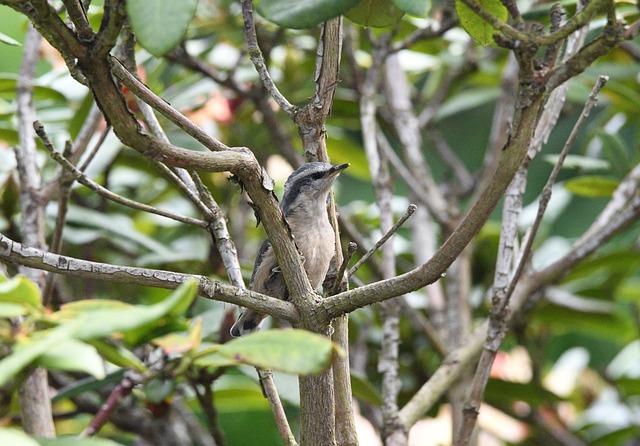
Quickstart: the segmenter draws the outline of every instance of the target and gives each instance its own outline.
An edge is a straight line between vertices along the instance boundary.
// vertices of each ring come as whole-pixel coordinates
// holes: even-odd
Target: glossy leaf
[[[104,378],[105,375],[103,359],[97,352],[95,348],[85,343],[72,339],[70,339],[49,348],[44,354],[40,356],[36,362],[49,370],[57,370],[78,371],[87,373],[99,379]]]
[[[202,335],[202,320],[198,319],[189,331],[187,335],[180,333],[171,333],[165,336],[153,340],[154,344],[162,348],[166,355],[179,354],[183,354],[195,350],[200,346]]]
[[[129,305],[120,302],[106,301],[113,307],[96,309],[94,305],[104,305],[105,302],[93,301],[76,303],[65,307],[65,311],[71,309],[79,312],[78,323],[80,327],[78,338],[84,340],[94,339],[109,336],[117,332],[126,332],[150,324],[171,313],[175,308],[186,309],[195,297],[197,288],[196,282],[192,280],[183,284],[164,300],[154,305],[149,306]]]
[[[28,278],[26,276],[18,275],[7,281],[0,283],[0,302],[14,303],[31,308],[39,308],[41,305],[41,298],[40,291],[37,285]]]
[[[106,337],[119,332],[124,332],[148,325],[167,315],[176,308],[184,308],[184,302],[192,302],[196,295],[197,285],[196,280],[191,280],[184,283],[164,300],[154,305],[148,306],[133,306],[121,303],[116,304],[112,301],[103,302],[97,301],[76,303],[67,306],[65,315],[59,320],[69,319],[55,328],[40,333],[35,340],[29,340],[18,345],[14,352],[0,361],[0,387],[27,366],[55,347],[72,339],[83,340],[90,340]],[[72,312],[69,307],[73,308]]]
[[[398,22],[406,12],[395,5],[396,3],[386,0],[362,0],[344,15],[353,22],[366,27],[385,27],[390,26]]]
[[[401,10],[408,14],[421,17],[426,15],[430,9],[432,4],[431,0],[393,0],[393,3]]]
[[[14,303],[0,302],[0,318],[10,318],[19,316],[23,315],[27,312],[24,306]]]
[[[102,357],[109,362],[119,367],[128,368],[141,372],[146,371],[146,366],[129,350],[119,345],[113,345],[108,342],[103,340],[96,339],[85,341],[94,346]]]
[[[382,398],[379,391],[376,388],[366,377],[351,371],[351,383],[353,395],[362,401],[379,407],[382,403]]]
[[[156,404],[160,404],[161,403],[171,396],[176,386],[176,381],[171,380],[167,379],[156,378],[151,380],[144,386],[144,390],[145,396],[149,402]]]
[[[486,46],[494,44],[493,35],[497,33],[497,30],[493,28],[490,24],[474,12],[466,5],[459,0],[456,0],[456,12],[464,29],[477,41]],[[500,0],[478,0],[478,3],[487,11],[497,18],[503,21],[507,21],[508,13],[506,8]]]
[[[0,387],[6,383],[39,357],[55,346],[68,340],[75,334],[78,327],[76,324],[69,323],[48,331],[42,335],[39,339],[18,345],[14,351],[0,361]]]
[[[514,400],[520,400],[525,401],[530,404],[551,404],[561,402],[562,398],[551,392],[533,383],[524,383],[512,382],[491,378],[488,383],[485,392],[485,396],[488,401],[493,403],[497,402],[501,404],[508,404]]]
[[[5,34],[0,32],[0,42],[12,46],[21,46],[21,43]]]
[[[198,0],[182,0],[178,1],[160,0],[127,0],[126,6],[132,27],[140,44],[152,54],[159,57],[165,54],[174,48],[181,42],[194,15]]]
[[[565,169],[577,169],[584,172],[601,171],[610,168],[610,164],[608,161],[596,158],[577,155],[568,155],[565,159],[562,166]],[[543,160],[555,166],[559,158],[559,155],[544,155]]]
[[[234,340],[223,345],[214,353],[198,358],[195,364],[206,367],[239,364],[249,364],[285,372],[305,375],[318,373],[330,365],[334,354],[344,354],[339,348],[329,340],[318,335],[301,330],[278,330],[274,329],[256,333]]]
[[[268,20],[282,27],[296,29],[311,28],[332,18],[342,15],[356,4],[359,0],[261,0],[257,7],[257,11]]]
[[[67,100],[66,96],[52,88],[40,85],[36,85],[34,88],[34,99],[37,101],[48,100],[56,103],[65,104]],[[15,98],[15,92],[17,85],[17,76],[3,75],[0,78],[0,98],[9,99]]]
[[[619,181],[611,178],[599,176],[582,176],[565,181],[564,186],[565,188],[575,195],[593,198],[602,197],[610,197],[615,190],[619,186]]]
[[[0,444],[4,445],[19,446],[39,446],[40,443],[22,431],[16,429],[10,428],[0,427]]]
[[[38,437],[37,439],[40,446],[123,446],[123,445],[112,440],[94,437],[95,438],[78,438],[74,435],[69,437],[47,438]]]
[[[52,402],[57,402],[68,398],[72,398],[86,392],[92,392],[101,390],[107,387],[112,387],[121,381],[125,371],[123,368],[107,375],[106,378],[99,380],[93,377],[90,377],[73,382],[59,390],[52,398]]]

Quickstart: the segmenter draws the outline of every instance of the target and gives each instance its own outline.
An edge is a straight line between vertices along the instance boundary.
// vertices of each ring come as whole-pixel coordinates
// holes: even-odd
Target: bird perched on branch
[[[335,179],[349,164],[335,166],[321,162],[312,162],[304,165],[292,173],[286,181],[281,206],[303,260],[305,269],[312,287],[315,289],[321,284],[325,277],[335,250],[334,233],[327,214],[327,202],[330,189]],[[265,240],[255,261],[253,272],[249,286],[251,290],[282,299],[288,299],[288,292],[271,244],[269,240]],[[247,308],[239,317],[231,329],[231,336],[238,337],[258,330],[266,315]]]

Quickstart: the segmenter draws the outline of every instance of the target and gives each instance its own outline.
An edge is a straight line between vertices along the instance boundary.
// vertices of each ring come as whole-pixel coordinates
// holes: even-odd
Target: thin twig
[[[41,123],[37,122],[33,124],[38,135],[42,140],[52,159],[62,166],[65,169],[80,183],[102,196],[116,203],[138,210],[155,214],[187,224],[205,228],[209,225],[207,222],[189,217],[176,214],[123,197],[105,188],[87,177],[87,175],[80,171],[74,166],[61,154],[55,150],[48,139]]]
[[[415,204],[410,204],[407,209],[405,213],[369,251],[348,271],[348,276],[351,277],[384,243],[410,218],[417,208]]]
[[[51,244],[49,248],[50,252],[58,254],[62,251],[63,235],[74,179],[73,175],[68,170],[63,170],[59,180],[58,207],[54,229],[51,240]],[[45,279],[45,284],[42,296],[43,305],[47,308],[52,299],[54,288],[55,275],[49,274]],[[48,150],[53,147],[44,133],[44,130],[41,125],[42,134],[38,133],[39,129],[35,128],[36,132]],[[65,152],[71,153],[71,144],[68,140],[66,147]]]
[[[565,160],[585,122],[591,111],[597,103],[599,93],[609,79],[608,76],[600,75],[597,80],[595,85],[591,92],[587,101],[563,148],[542,192],[535,221],[531,229],[531,233],[524,243],[520,260],[517,265],[512,277],[504,300],[501,305],[501,311],[505,311],[512,293],[528,259],[528,255],[531,250],[535,236],[538,231],[552,194],[552,190]]]
[[[145,85],[126,69],[122,62],[112,56],[111,61],[111,68],[114,75],[130,90],[141,99],[170,120],[176,125],[202,144],[208,149],[214,151],[220,151],[231,150],[231,148],[212,137],[165,101],[157,96]]]
[[[110,415],[116,408],[119,400],[130,394],[136,384],[140,382],[143,377],[138,373],[129,370],[125,372],[121,381],[112,391],[109,395],[106,401],[100,408],[98,412],[87,427],[78,435],[78,438],[83,438],[90,437],[97,433],[106,422],[107,422]]]
[[[489,327],[483,351],[474,376],[469,397],[464,409],[464,419],[458,437],[461,445],[466,445],[470,440],[475,424],[484,392],[495,357],[505,335],[507,326],[507,319],[506,312],[512,295],[528,260],[535,236],[538,230],[551,196],[552,190],[564,161],[591,110],[597,102],[597,96],[608,78],[600,75],[586,103],[580,116],[567,140],[543,190],[540,200],[536,218],[530,232],[526,238],[519,258],[506,288],[500,287],[494,288],[493,302],[489,322]]]
[[[394,42],[390,47],[390,52],[397,52],[406,49],[419,42],[438,37],[444,34],[444,33],[458,24],[457,18],[453,15],[450,15],[445,17],[442,21],[438,22],[439,26],[435,30],[432,26],[418,29],[401,40]]]
[[[434,348],[436,353],[442,357],[446,357],[448,350],[445,344],[442,340],[435,327],[431,323],[428,318],[415,308],[410,305],[405,298],[397,300],[405,313],[416,327],[423,332],[426,338],[430,341]]]
[[[383,88],[387,104],[391,114],[391,121],[400,142],[406,166],[421,186],[425,193],[418,195],[429,210],[434,219],[445,226],[451,219],[449,215],[450,208],[432,174],[431,169],[424,156],[422,149],[423,139],[418,116],[414,113],[410,97],[410,87],[406,74],[402,68],[397,54],[390,54],[387,58],[384,65]]]
[[[277,426],[281,437],[286,446],[297,446],[297,443],[291,429],[287,419],[286,414],[282,405],[273,378],[272,370],[256,367],[264,396],[268,399]]]
[[[249,55],[251,60],[259,74],[261,80],[264,86],[269,92],[279,106],[292,120],[297,112],[297,107],[291,104],[278,89],[271,77],[261,51],[258,45],[253,13],[252,0],[241,0],[243,15],[245,34]]]
[[[107,125],[103,130],[91,151],[87,155],[82,162],[78,168],[80,171],[84,172],[94,158],[100,148],[105,141],[108,135],[111,130],[111,126]],[[72,157],[68,160],[73,163],[74,161],[74,157],[77,152],[75,150]],[[98,116],[102,117],[101,112]]]
[[[356,251],[358,245],[354,242],[349,242],[348,246],[347,251],[341,264],[339,268],[333,284],[330,289],[330,294],[335,294],[338,292],[347,267],[352,258]]]
[[[30,22],[25,35],[22,60],[16,85],[16,111],[18,128],[19,146],[15,148],[18,177],[20,182],[19,204],[21,213],[19,229],[23,241],[40,249],[45,249],[44,224],[44,204],[38,197],[41,187],[41,177],[38,165],[37,149],[32,124],[36,118],[36,112],[33,95],[36,77],[36,69],[39,59],[39,53],[42,37]],[[29,371],[19,386],[17,399],[22,417],[22,427],[26,433],[48,437],[55,437],[55,429],[52,417],[52,411],[46,370],[42,366]],[[35,269],[21,267],[20,271],[36,283],[40,289],[44,283],[44,272]]]

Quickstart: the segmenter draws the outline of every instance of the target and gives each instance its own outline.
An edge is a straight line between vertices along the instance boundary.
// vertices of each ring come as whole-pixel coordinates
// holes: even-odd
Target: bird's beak
[[[344,164],[333,166],[331,172],[332,176],[334,174],[336,175],[350,166],[349,162]]]

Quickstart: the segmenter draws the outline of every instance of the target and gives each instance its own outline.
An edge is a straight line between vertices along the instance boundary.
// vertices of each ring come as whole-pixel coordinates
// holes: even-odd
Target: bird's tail
[[[238,318],[232,327],[230,331],[233,337],[239,337],[259,330],[260,326],[262,322],[266,316],[262,314],[250,309],[246,309]]]

